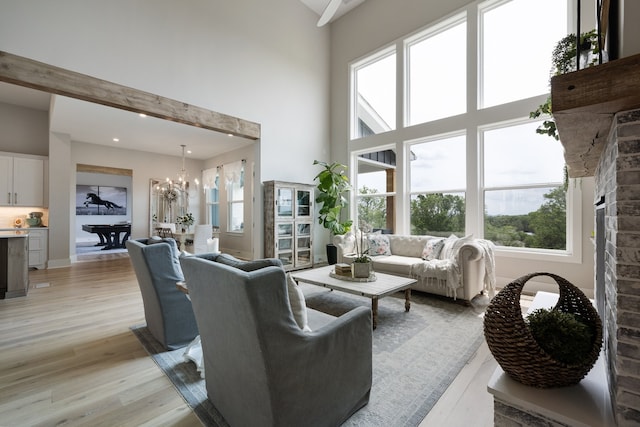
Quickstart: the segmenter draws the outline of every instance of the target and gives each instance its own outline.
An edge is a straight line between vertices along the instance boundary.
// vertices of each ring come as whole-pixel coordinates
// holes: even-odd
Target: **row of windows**
[[[244,186],[245,170],[245,164],[243,160],[232,164],[215,169],[207,170],[203,172],[203,181],[205,189],[205,200],[207,207],[207,224],[211,224],[215,228],[220,229],[221,224],[221,205],[226,207],[226,225],[225,232],[242,233],[244,230],[245,184]],[[220,171],[222,168],[225,178],[225,185],[220,187]]]
[[[568,251],[567,218],[574,203],[567,204],[567,195],[574,197],[566,182],[562,145],[557,141],[534,132],[539,124],[526,116],[514,117],[512,110],[534,110],[540,97],[548,91],[550,54],[556,42],[567,34],[568,0],[494,0],[477,2],[451,17],[352,64],[351,69],[351,164],[355,171],[357,217],[360,226],[421,234],[442,235],[471,233],[491,240],[500,246]],[[402,141],[407,128],[420,137]],[[523,34],[536,34],[531,44],[523,43]],[[382,152],[392,152],[382,161],[374,159]],[[539,29],[540,21],[545,23],[544,32]],[[499,108],[506,103],[514,108]]]

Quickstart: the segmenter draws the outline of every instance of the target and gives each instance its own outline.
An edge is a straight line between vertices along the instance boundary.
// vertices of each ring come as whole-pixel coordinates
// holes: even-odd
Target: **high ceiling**
[[[341,4],[337,11],[329,22],[330,23],[353,9],[364,2],[366,0],[342,0]],[[304,4],[312,10],[320,17],[329,3],[331,0],[299,0]]]
[[[117,147],[180,157],[182,154],[180,144],[185,144],[189,152],[186,157],[196,159],[208,159],[253,143],[254,141],[182,124],[150,117],[140,117],[139,114],[61,96],[55,96],[53,112],[50,119],[52,131],[70,135],[72,141]],[[42,111],[50,111],[51,94],[6,83],[0,82],[0,102]],[[343,0],[330,22],[334,21],[364,2],[366,0]],[[321,17],[330,0],[299,0]],[[114,142],[113,138],[118,138],[119,142]]]

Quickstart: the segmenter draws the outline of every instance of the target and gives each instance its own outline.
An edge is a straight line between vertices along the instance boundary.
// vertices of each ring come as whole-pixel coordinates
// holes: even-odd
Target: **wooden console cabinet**
[[[264,253],[265,257],[277,258],[281,260],[286,270],[290,270],[313,267],[313,247],[314,213],[314,186],[309,184],[293,183],[278,181],[268,181],[263,183],[264,189]]]
[[[27,294],[29,282],[28,273],[28,236],[26,232],[18,231],[0,231],[0,299],[24,296]]]

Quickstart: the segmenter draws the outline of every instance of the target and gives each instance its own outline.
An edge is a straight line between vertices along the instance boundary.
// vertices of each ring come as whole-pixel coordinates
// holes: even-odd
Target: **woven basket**
[[[563,278],[552,273],[536,272],[521,277],[510,283],[495,296],[487,308],[484,319],[484,334],[491,353],[502,368],[510,377],[525,385],[542,388],[560,387],[576,384],[590,371],[598,358],[602,343],[602,324],[599,316],[592,304],[582,291]],[[559,287],[559,299],[555,308],[567,313],[578,314],[588,323],[593,332],[594,340],[591,351],[582,363],[569,365],[553,358],[540,347],[531,333],[523,318],[520,303],[521,292],[526,282],[535,276],[548,276],[554,279]]]

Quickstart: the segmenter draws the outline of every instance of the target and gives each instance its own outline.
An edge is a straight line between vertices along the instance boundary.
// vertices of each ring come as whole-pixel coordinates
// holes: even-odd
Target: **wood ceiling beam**
[[[8,53],[0,50],[0,81],[27,87],[55,94],[156,117],[162,119],[254,140],[260,139],[260,124],[220,113],[161,96],[125,86]]]

